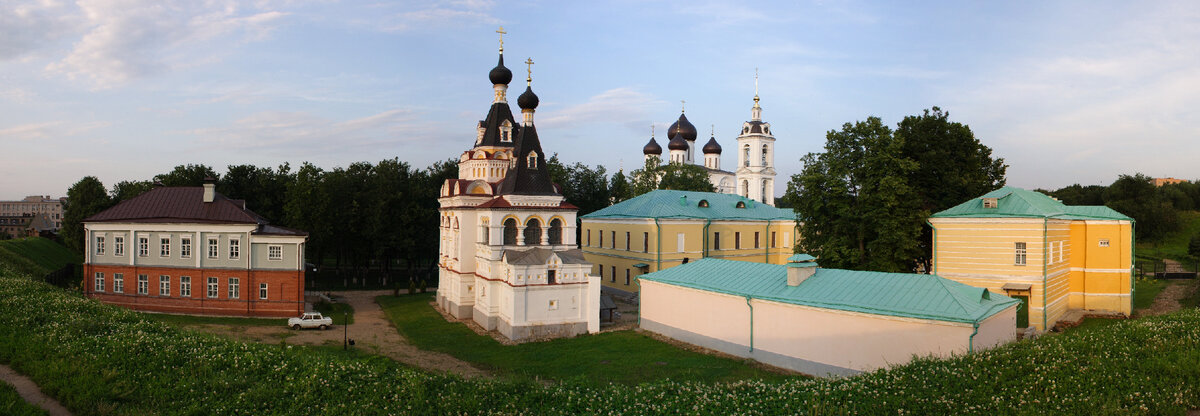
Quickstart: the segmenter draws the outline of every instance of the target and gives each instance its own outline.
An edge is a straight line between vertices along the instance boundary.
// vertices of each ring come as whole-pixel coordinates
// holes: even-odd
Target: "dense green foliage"
[[[579,208],[578,215],[581,216],[611,205],[611,201],[607,174],[605,168],[599,165],[593,168],[578,162],[571,165],[567,165],[561,162],[556,154],[546,161],[552,182],[560,185],[564,199]]]
[[[88,176],[79,180],[68,189],[67,198],[63,205],[63,219],[60,233],[67,246],[77,252],[82,252],[85,248],[83,220],[111,206],[111,201],[102,183],[96,177]]]
[[[462,324],[447,321],[430,306],[433,294],[414,296],[383,296],[376,299],[399,332],[412,344],[423,349],[447,353],[503,377],[524,380],[548,379],[561,381],[568,380],[598,385],[613,383],[631,384],[668,379],[714,382],[751,379],[778,380],[793,378],[765,370],[749,361],[721,358],[684,350],[633,331],[622,331],[515,345],[504,345],[489,336],[479,335]]]
[[[1096,185],[1084,186],[1076,184],[1054,190],[1038,190],[1060,200],[1067,205],[1106,205],[1135,219],[1137,236],[1139,244],[1143,241],[1163,242],[1179,238],[1176,231],[1188,227],[1186,214],[1200,208],[1200,183],[1189,181],[1155,187],[1152,183],[1152,178],[1140,173],[1132,175],[1120,175],[1116,181],[1108,186]],[[1188,255],[1187,251],[1179,251],[1179,255]],[[1191,238],[1194,234],[1188,234],[1186,238]],[[1197,254],[1189,254],[1195,258]]]
[[[631,198],[631,187],[626,176],[623,171],[619,170],[611,178],[609,186],[609,193],[613,204],[618,203]]]
[[[37,416],[46,415],[47,412],[25,401],[14,388],[6,383],[0,382],[0,415],[13,416]]]
[[[658,157],[649,157],[645,162],[642,168],[631,172],[631,179],[629,183],[629,189],[628,198],[635,197],[657,189],[663,189],[705,192],[714,192],[715,190],[710,180],[708,172],[703,166],[673,162],[661,165]]]
[[[42,276],[70,264],[78,264],[82,262],[82,257],[61,244],[45,238],[37,237],[30,237],[0,241],[0,263],[4,263],[20,272],[35,276]]]
[[[804,413],[897,414],[1049,414],[1064,415],[1147,414],[1179,414],[1200,404],[1200,311],[1189,310],[1163,316],[1127,321],[1070,336],[1050,336],[948,360],[921,359],[905,366],[844,379],[793,379],[781,382],[743,381],[728,383],[665,381],[633,385],[613,384],[601,386],[571,382],[550,385],[534,382],[460,379],[406,368],[389,359],[330,348],[247,344],[145,320],[142,314],[84,299],[6,271],[0,271],[0,359],[28,376],[78,415],[207,414],[613,414],[793,414]],[[561,349],[545,355],[579,353]]]
[[[1004,185],[1005,166],[1002,158],[993,158],[991,150],[976,139],[968,126],[949,120],[949,114],[934,106],[921,115],[905,117],[892,131],[878,117],[843,125],[842,131],[828,131],[824,153],[809,153],[802,160],[804,170],[791,178],[779,205],[795,208],[804,241],[796,248],[819,257],[824,266],[852,269],[902,272],[928,269],[932,254],[932,232],[924,223],[928,216]]]

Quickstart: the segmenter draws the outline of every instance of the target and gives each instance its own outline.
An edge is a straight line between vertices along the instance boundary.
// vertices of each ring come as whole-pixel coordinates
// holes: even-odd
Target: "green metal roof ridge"
[[[708,192],[666,190],[655,190],[582,216],[581,219],[695,219],[763,221],[768,220],[795,220],[796,216],[793,210],[774,207],[768,204],[748,199],[738,195]],[[708,206],[702,208],[696,205],[702,200],[708,201]],[[738,202],[744,203],[745,208],[735,208]]]
[[[1093,218],[1097,219],[1132,220],[1132,219],[1104,205],[1089,205],[1075,206],[1067,205],[1047,195],[1038,192],[1010,186],[1005,186],[931,215],[930,218],[1030,218],[1085,219]],[[1000,203],[999,208],[982,208],[982,200],[986,198],[997,198]],[[1018,199],[1020,204],[1013,205]]]

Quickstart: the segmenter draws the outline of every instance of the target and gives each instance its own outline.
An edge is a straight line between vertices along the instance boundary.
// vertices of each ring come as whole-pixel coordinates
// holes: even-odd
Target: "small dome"
[[[721,154],[722,150],[721,146],[717,142],[714,137],[710,137],[710,140],[703,146],[702,150],[704,154]]]
[[[644,146],[643,151],[645,155],[662,155],[662,147],[657,143],[653,137],[652,137],[648,143]]]
[[[687,150],[689,146],[687,142],[681,134],[675,134],[673,138],[669,141],[668,148],[671,150]]]
[[[667,136],[673,138],[677,134],[682,135],[683,139],[687,141],[695,141],[697,138],[697,131],[694,125],[688,121],[685,115],[681,113],[681,115],[678,120],[669,127],[667,134]]]
[[[500,55],[498,65],[490,71],[489,78],[493,84],[503,84],[507,85],[511,81],[513,76],[511,71],[504,66],[503,55]]]
[[[526,91],[521,94],[518,98],[518,106],[522,109],[534,109],[538,106],[539,102],[539,98],[533,92],[528,85]]]

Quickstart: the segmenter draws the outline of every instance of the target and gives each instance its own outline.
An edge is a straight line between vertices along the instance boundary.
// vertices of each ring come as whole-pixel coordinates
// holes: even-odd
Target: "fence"
[[[1197,270],[1200,270],[1200,262],[1193,262],[1191,269],[1187,268],[1181,263],[1171,260],[1156,260],[1154,261],[1139,261],[1136,265],[1136,274],[1140,277],[1146,277],[1158,279],[1192,279],[1197,278]]]

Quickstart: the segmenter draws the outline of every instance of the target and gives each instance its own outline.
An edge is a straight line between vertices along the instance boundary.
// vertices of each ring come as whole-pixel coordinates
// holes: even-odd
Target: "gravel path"
[[[1154,301],[1150,307],[1146,309],[1137,311],[1139,316],[1151,316],[1160,315],[1180,310],[1182,306],[1179,301],[1192,295],[1196,289],[1197,285],[1195,281],[1189,280],[1169,280],[1166,287],[1156,296]]]
[[[466,362],[444,353],[422,350],[410,344],[400,335],[374,299],[378,296],[393,294],[388,290],[376,291],[350,291],[337,293],[335,297],[343,299],[354,308],[354,322],[348,327],[348,336],[356,342],[355,347],[392,358],[403,363],[434,372],[446,372],[469,378],[489,375],[485,372]],[[295,331],[283,327],[265,326],[235,327],[227,325],[203,325],[196,327],[205,331],[256,342],[269,343],[278,343],[282,340],[290,345],[342,345],[345,328],[338,324],[328,330],[305,330]],[[341,316],[332,316],[335,323],[340,322]]]
[[[0,379],[13,386],[20,396],[27,402],[45,410],[52,416],[71,416],[70,412],[56,400],[44,394],[32,380],[18,373],[10,367],[6,365],[0,365]]]

